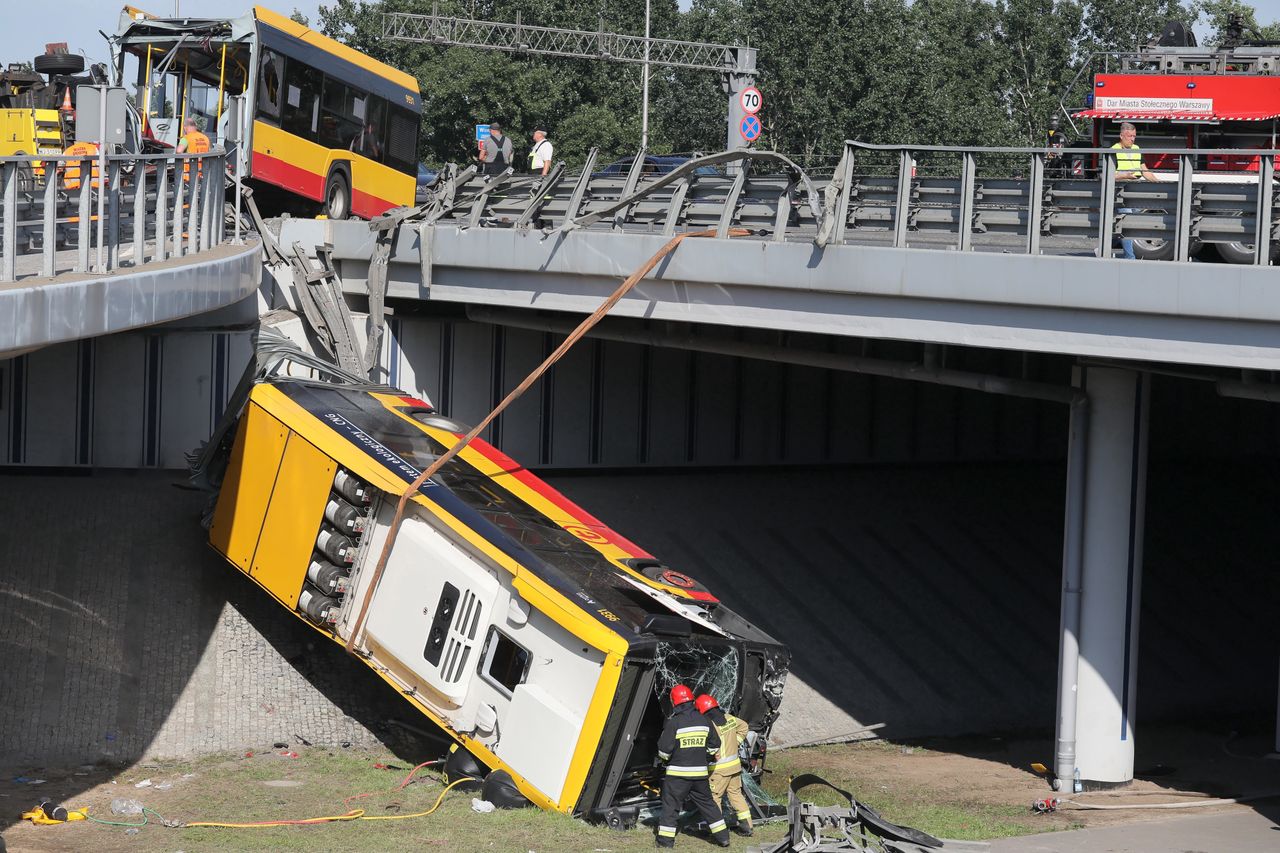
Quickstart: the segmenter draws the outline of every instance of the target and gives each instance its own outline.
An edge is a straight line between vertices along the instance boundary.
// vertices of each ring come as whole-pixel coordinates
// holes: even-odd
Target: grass
[[[886,819],[898,824],[917,828],[936,836],[961,840],[981,840],[1040,832],[1049,828],[1034,819],[1023,805],[994,805],[951,793],[943,794],[924,785],[890,785],[859,772],[858,754],[865,752],[901,752],[898,745],[883,740],[870,740],[856,743],[792,749],[772,753],[764,787],[779,802],[786,803],[789,777],[806,773],[815,773],[837,787],[849,791],[855,798],[876,810]],[[843,798],[831,789],[813,786],[802,790],[801,795],[805,800],[821,805],[843,804]],[[925,755],[929,751],[912,746],[912,755]]]
[[[109,819],[112,797],[132,797],[171,820],[241,822],[339,815],[351,808],[364,808],[369,816],[407,815],[429,809],[444,787],[434,770],[419,771],[420,780],[394,791],[411,768],[384,753],[299,747],[296,760],[270,752],[251,757],[219,755],[188,762],[168,762],[130,768],[108,783],[69,799],[68,806],[89,805],[92,814]],[[435,814],[411,819],[249,829],[143,827],[131,835],[123,828],[80,823],[54,827],[13,826],[3,834],[11,850],[77,849],[147,851],[356,851],[422,848],[455,851],[630,853],[654,847],[651,828],[621,833],[536,809],[479,814],[471,809],[472,792],[449,791]],[[877,743],[786,750],[773,755],[765,789],[784,804],[789,773],[816,772],[878,809],[887,819],[948,838],[977,839],[1023,834],[1047,828],[1028,819],[1025,808],[996,806],[943,796],[922,787],[887,786],[859,775],[859,750],[899,748]],[[732,838],[735,851],[781,839],[785,823],[758,828],[755,839]],[[826,805],[840,802],[834,791],[806,788],[804,798]],[[714,850],[704,839],[681,837],[680,849]],[[134,789],[134,783],[150,777],[153,787]],[[344,804],[344,798],[366,792],[372,795]],[[168,790],[156,790],[154,784],[172,783]],[[390,764],[396,769],[378,769],[377,763]],[[267,782],[298,783],[278,787]]]

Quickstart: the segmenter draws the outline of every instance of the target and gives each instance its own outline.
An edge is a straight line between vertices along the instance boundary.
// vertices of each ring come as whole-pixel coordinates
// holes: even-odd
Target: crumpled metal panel
[[[191,263],[146,265],[101,276],[67,276],[68,280],[55,280],[33,285],[11,284],[0,288],[0,359],[47,345],[111,334],[206,313],[235,303],[253,294],[261,278],[260,244],[255,240],[240,248],[226,244],[191,258]]]

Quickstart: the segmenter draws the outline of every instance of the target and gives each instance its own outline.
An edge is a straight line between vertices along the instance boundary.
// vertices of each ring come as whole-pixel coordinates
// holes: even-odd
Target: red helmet
[[[710,710],[718,707],[718,703],[713,696],[707,694],[703,694],[698,696],[695,703],[698,711],[704,714]]]
[[[670,696],[673,707],[693,701],[694,697],[692,692],[687,686],[680,684],[676,684],[671,690]]]

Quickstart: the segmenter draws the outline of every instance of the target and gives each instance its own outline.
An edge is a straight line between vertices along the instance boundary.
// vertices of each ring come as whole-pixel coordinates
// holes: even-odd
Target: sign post
[[[744,146],[740,134],[740,128],[743,117],[749,114],[744,107],[742,94],[750,90],[754,90],[756,53],[755,48],[739,48],[739,68],[744,69],[725,72],[722,79],[723,90],[728,96],[728,105],[726,151]],[[737,167],[730,165],[729,172]]]

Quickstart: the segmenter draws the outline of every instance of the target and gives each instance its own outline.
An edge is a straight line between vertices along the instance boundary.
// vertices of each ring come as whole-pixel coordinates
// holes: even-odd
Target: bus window
[[[383,99],[370,95],[364,95],[354,101],[353,105],[356,116],[362,128],[359,135],[351,144],[351,151],[379,162],[384,162],[384,140],[386,125],[386,106]]]
[[[285,131],[304,136],[314,136],[317,132],[319,113],[322,75],[300,62],[290,61],[286,68],[281,127]]]
[[[280,119],[281,97],[284,60],[282,56],[274,51],[266,50],[263,54],[259,79],[259,86],[257,100],[259,115]]]
[[[406,110],[391,107],[388,133],[386,146],[387,164],[403,172],[416,175],[417,169],[417,132],[419,121],[416,115]]]
[[[481,665],[481,677],[509,697],[517,686],[524,681],[530,660],[530,653],[494,627],[490,627]]]
[[[355,121],[353,102],[361,94],[331,77],[324,77],[323,111],[320,125],[319,142],[329,148],[349,148],[361,131],[361,126]]]

